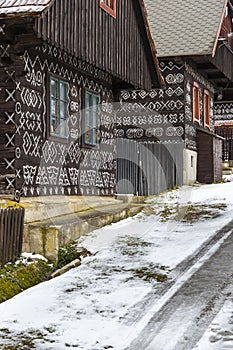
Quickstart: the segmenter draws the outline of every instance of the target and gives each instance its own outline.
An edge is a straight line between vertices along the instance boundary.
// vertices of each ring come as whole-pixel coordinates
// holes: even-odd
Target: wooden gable
[[[62,0],[55,0],[53,4],[44,14],[41,18],[36,19],[35,28],[37,35],[51,44],[56,46],[73,55],[105,71],[110,72],[113,76],[116,87],[127,87],[126,83],[132,87],[136,87],[151,88],[151,86],[159,86],[161,79],[152,41],[148,36],[149,29],[148,29],[142,5],[142,0],[138,1],[132,0],[116,1],[115,18],[104,9],[99,0]]]

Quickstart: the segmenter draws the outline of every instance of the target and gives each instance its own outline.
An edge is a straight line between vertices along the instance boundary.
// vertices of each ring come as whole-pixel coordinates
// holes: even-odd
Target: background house
[[[142,0],[88,0],[23,0],[0,1],[0,195],[18,199],[22,196],[66,195],[111,195],[115,194],[116,172],[115,116],[112,107],[116,90],[132,88],[147,89],[160,86],[161,79],[154,47],[150,34]]]
[[[233,8],[232,1],[228,1],[226,5],[223,19],[219,37],[218,50],[220,54],[224,56],[223,64],[227,69],[227,74],[223,80],[224,84],[221,86],[219,86],[219,90],[217,96],[214,108],[215,125],[216,133],[224,137],[223,146],[223,161],[228,162],[231,167],[233,163],[233,94],[233,70],[232,66],[233,62],[233,50],[233,28],[232,24],[233,12]]]
[[[222,139],[216,135],[214,125],[214,109],[220,93],[224,92],[225,96],[232,101],[232,71],[233,67],[232,52],[230,48],[232,19],[231,21],[232,6],[230,1],[222,0],[213,0],[210,5],[204,0],[196,2],[179,0],[175,2],[169,0],[165,3],[161,0],[156,1],[146,0],[145,3],[152,34],[155,41],[161,70],[166,84],[166,89],[156,89],[149,91],[142,90],[122,91],[120,97],[123,106],[117,124],[119,137],[136,140],[140,143],[152,148],[151,144],[157,144],[152,151],[154,155],[150,160],[150,169],[145,169],[146,177],[150,183],[151,173],[155,174],[153,178],[164,176],[166,182],[158,188],[154,184],[150,189],[150,194],[181,183],[188,184],[197,181],[209,183],[216,181],[221,181],[222,173],[221,165]],[[126,104],[130,110],[135,110],[127,120],[123,112],[127,110]],[[156,173],[158,159],[164,173]],[[165,150],[164,157],[159,156],[161,144]],[[168,163],[165,156],[167,152],[173,160]],[[179,172],[180,165],[184,171]]]

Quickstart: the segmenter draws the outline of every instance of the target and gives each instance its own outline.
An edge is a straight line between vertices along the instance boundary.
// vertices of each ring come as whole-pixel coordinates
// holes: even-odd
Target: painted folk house
[[[222,63],[227,69],[227,74],[223,80],[223,84],[219,86],[219,90],[217,95],[217,99],[214,107],[215,125],[216,132],[221,136],[224,137],[223,146],[223,160],[230,162],[231,167],[233,163],[233,67],[233,28],[232,24],[233,16],[233,2],[229,1],[226,6],[225,9],[220,32],[218,40],[218,47],[219,55],[221,54],[224,58]]]
[[[158,68],[154,46],[150,34],[142,0],[7,0],[0,0],[0,192],[2,196],[10,196],[18,199],[22,196],[61,195],[114,195],[116,180],[115,141],[115,117],[112,106],[117,90],[130,88],[141,89],[149,89],[160,86],[161,77]]]
[[[145,166],[145,175],[149,182],[155,178],[163,177],[165,182],[157,188],[157,192],[181,183],[189,184],[196,180],[208,183],[221,180],[221,146],[222,140],[216,135],[214,127],[214,110],[219,94],[222,90],[226,93],[231,86],[233,65],[231,44],[232,26],[231,14],[232,10],[232,3],[225,0],[213,0],[209,2],[202,0],[195,1],[189,0],[167,1],[165,5],[164,0],[145,0],[152,35],[156,41],[156,47],[161,69],[166,85],[166,89],[154,89],[150,91],[141,90],[131,91],[121,91],[121,101],[126,111],[126,104],[134,111],[129,119],[123,114],[118,119],[118,136],[135,140],[151,149],[150,157],[152,171]],[[159,173],[154,170],[158,161],[161,169]],[[152,195],[157,186],[153,185],[148,192]],[[183,173],[179,172],[180,167],[183,167]],[[170,163],[166,160],[170,154]],[[232,93],[227,95],[232,100]],[[156,174],[152,178],[151,173]]]

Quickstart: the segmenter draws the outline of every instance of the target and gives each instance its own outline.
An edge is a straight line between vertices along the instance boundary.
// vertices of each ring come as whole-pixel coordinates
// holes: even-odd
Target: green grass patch
[[[72,241],[67,244],[59,248],[58,255],[57,269],[59,269],[73,261],[77,259],[80,259],[91,255],[91,254],[87,249],[78,247],[75,241]]]

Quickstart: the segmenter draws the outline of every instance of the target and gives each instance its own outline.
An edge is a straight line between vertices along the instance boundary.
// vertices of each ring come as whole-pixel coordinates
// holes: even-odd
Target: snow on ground
[[[220,311],[216,316],[209,326],[204,334],[193,350],[228,350],[233,349],[233,301],[232,297],[226,299],[226,301]],[[232,295],[233,290],[231,290]]]
[[[126,317],[145,296],[153,290],[154,294],[161,281],[174,278],[173,269],[183,260],[194,253],[204,242],[214,235],[218,230],[232,219],[231,211],[233,202],[232,198],[233,182],[222,184],[184,187],[150,199],[144,211],[136,216],[95,231],[87,236],[80,239],[79,244],[85,247],[92,252],[92,256],[84,259],[80,267],[73,269],[61,276],[27,290],[14,298],[0,305],[0,349],[6,349],[11,345],[11,349],[57,349],[75,348],[87,350],[123,349],[127,343],[137,335],[137,323],[128,323]],[[208,348],[199,348],[203,350]]]
[[[32,253],[28,253],[24,252],[23,254],[22,252],[21,258],[16,261],[16,265],[23,263],[24,265],[29,264],[33,264],[35,260],[42,260],[46,262],[48,262],[48,260],[43,256],[39,254]]]

